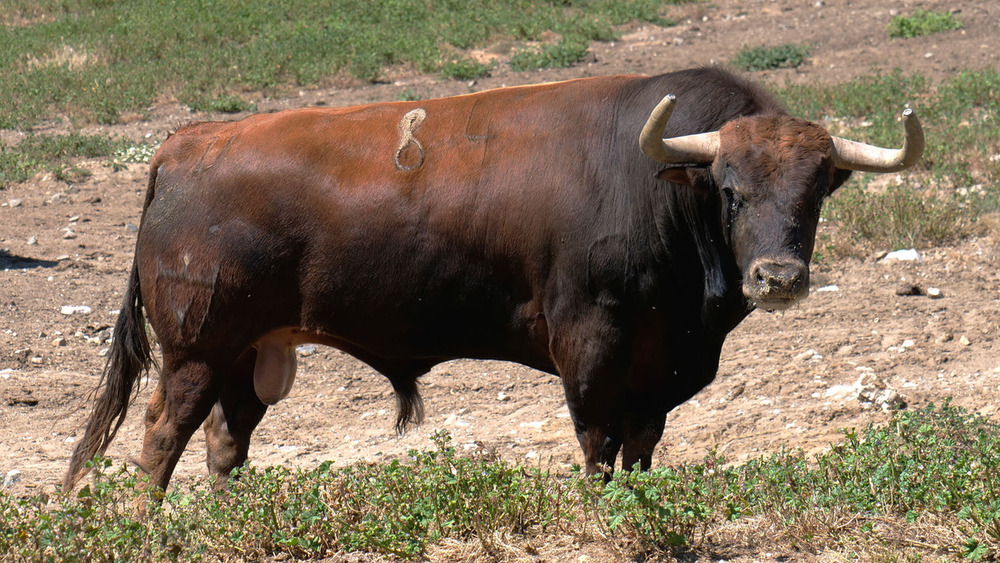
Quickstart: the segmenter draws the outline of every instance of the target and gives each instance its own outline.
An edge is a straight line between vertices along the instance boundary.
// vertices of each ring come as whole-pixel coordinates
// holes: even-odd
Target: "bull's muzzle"
[[[809,287],[809,273],[808,266],[800,260],[790,259],[759,258],[753,262],[744,277],[743,290],[746,297],[757,307],[771,311],[786,308],[796,301],[807,296]]]

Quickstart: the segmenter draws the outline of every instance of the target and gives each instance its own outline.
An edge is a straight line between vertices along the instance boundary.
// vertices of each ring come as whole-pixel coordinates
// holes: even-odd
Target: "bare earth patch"
[[[817,452],[839,438],[839,430],[886,421],[888,407],[916,408],[951,397],[955,403],[1000,421],[1000,242],[995,234],[943,248],[919,249],[920,261],[846,260],[813,269],[813,292],[801,306],[781,313],[755,312],[729,336],[716,382],[671,413],[653,464],[697,462],[713,447],[733,463],[788,447]],[[21,476],[6,492],[25,496],[55,488],[89,411],[88,396],[98,381],[108,334],[124,290],[145,188],[146,165],[133,165],[116,173],[100,162],[81,162],[94,174],[73,185],[42,176],[0,192],[0,463],[0,477],[15,469]],[[392,83],[305,91],[293,98],[256,100],[261,111],[321,103],[331,106],[399,99],[404,92],[429,98],[507,85],[625,72],[657,73],[730,59],[744,46],[810,43],[811,60],[799,69],[759,73],[768,82],[840,82],[896,68],[940,79],[962,69],[1000,66],[1000,6],[992,2],[897,1],[877,3],[837,0],[815,2],[722,0],[713,3],[674,7],[667,15],[681,23],[673,28],[634,27],[619,42],[593,45],[591,60],[568,69],[515,74],[503,69],[473,84],[402,73]],[[270,410],[257,433],[250,459],[257,465],[286,464],[309,468],[326,459],[341,463],[402,457],[410,448],[431,448],[430,432],[449,429],[460,448],[493,448],[506,460],[561,469],[582,461],[558,379],[514,364],[459,360],[439,366],[422,380],[428,420],[403,438],[393,435],[394,405],[390,384],[370,368],[335,350],[318,347],[300,351],[299,377],[290,397]],[[959,12],[965,28],[922,38],[889,40],[885,27],[894,14],[918,7]],[[208,118],[165,100],[151,109],[151,120],[87,130],[157,140],[189,120]],[[141,438],[140,416],[153,386],[147,385],[108,455],[121,461],[139,453]],[[199,433],[191,443],[175,474],[182,479],[204,475],[204,439]],[[746,540],[727,557],[745,561],[777,558],[784,553],[754,544],[754,531],[741,531]],[[601,548],[562,544],[539,550],[544,558],[615,557]],[[940,289],[942,296],[896,295],[901,284]],[[450,557],[444,545],[436,557]]]

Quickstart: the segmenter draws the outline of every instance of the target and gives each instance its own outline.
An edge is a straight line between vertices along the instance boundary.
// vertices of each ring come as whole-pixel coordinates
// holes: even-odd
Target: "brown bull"
[[[251,435],[269,406],[289,395],[295,373],[295,345],[310,342],[334,346],[363,360],[390,380],[398,400],[398,430],[423,416],[416,380],[438,362],[464,357],[515,361],[560,376],[589,473],[614,464],[621,450],[623,466],[648,468],[668,412],[714,379],[724,338],[753,308],[778,309],[808,295],[808,270],[821,204],[855,170],[882,172],[901,170],[917,162],[924,146],[920,126],[909,111],[904,113],[905,145],[896,151],[833,138],[819,125],[789,116],[773,98],[753,84],[720,68],[705,68],[655,76],[616,76],[496,90],[452,98],[333,109],[308,108],[250,117],[237,122],[193,124],[167,139],[153,159],[134,263],[97,404],[63,483],[69,489],[83,476],[85,461],[104,452],[123,421],[137,380],[152,361],[143,321],[148,317],[163,350],[161,375],[147,411],[141,466],[154,484],[165,488],[180,454],[199,425],[205,424],[209,471],[223,477],[246,460]]]

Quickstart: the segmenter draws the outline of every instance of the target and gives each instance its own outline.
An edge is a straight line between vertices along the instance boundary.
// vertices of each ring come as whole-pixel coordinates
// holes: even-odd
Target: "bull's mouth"
[[[789,308],[801,301],[808,295],[807,291],[805,295],[785,298],[765,298],[759,297],[755,298],[747,294],[748,299],[755,308],[764,310],[770,312],[774,312],[784,310]]]

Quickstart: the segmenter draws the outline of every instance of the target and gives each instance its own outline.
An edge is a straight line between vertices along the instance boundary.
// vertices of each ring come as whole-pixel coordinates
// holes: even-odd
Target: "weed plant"
[[[124,150],[129,143],[124,140],[117,140],[105,135],[85,135],[73,133],[65,135],[29,135],[13,147],[6,146],[0,139],[0,189],[12,183],[22,182],[39,172],[45,171],[62,180],[71,181],[88,172],[72,164],[72,159],[78,157],[92,158],[109,157],[120,150]]]
[[[914,186],[905,180],[879,191],[866,188],[865,183],[849,185],[830,199],[824,212],[826,217],[836,222],[853,242],[884,249],[904,249],[951,243],[981,232],[977,219],[985,212],[995,208],[995,198],[989,197],[985,190],[960,190],[941,193]]]
[[[734,57],[731,63],[734,67],[746,71],[758,71],[781,68],[794,68],[800,66],[809,55],[810,49],[808,45],[785,44],[771,47],[745,47]]]
[[[469,58],[461,57],[448,62],[443,63],[439,73],[446,77],[461,80],[468,80],[477,78],[488,75],[495,65],[488,63],[481,63]]]
[[[127,469],[114,469],[107,460],[99,461],[94,480],[75,493],[43,495],[18,499],[0,492],[0,561],[68,560],[193,561],[205,560],[314,559],[349,552],[415,559],[445,539],[476,543],[493,559],[509,555],[507,544],[556,535],[601,538],[637,558],[712,552],[727,542],[726,527],[746,522],[756,530],[777,529],[777,540],[795,549],[877,554],[890,560],[936,557],[988,559],[1000,554],[1000,427],[987,419],[947,404],[896,413],[887,425],[844,431],[844,439],[813,459],[788,449],[732,467],[711,451],[704,463],[616,473],[610,483],[511,464],[484,455],[459,456],[446,433],[435,434],[436,448],[383,464],[364,463],[338,468],[327,462],[308,472],[280,467],[240,469],[226,491],[218,494],[201,481],[174,487],[156,504],[157,492],[134,493],[141,479]],[[146,516],[137,517],[137,503],[149,506]]]
[[[911,38],[946,31],[960,29],[962,25],[961,18],[950,12],[942,12],[918,8],[910,15],[898,15],[893,17],[887,29],[891,38]]]

